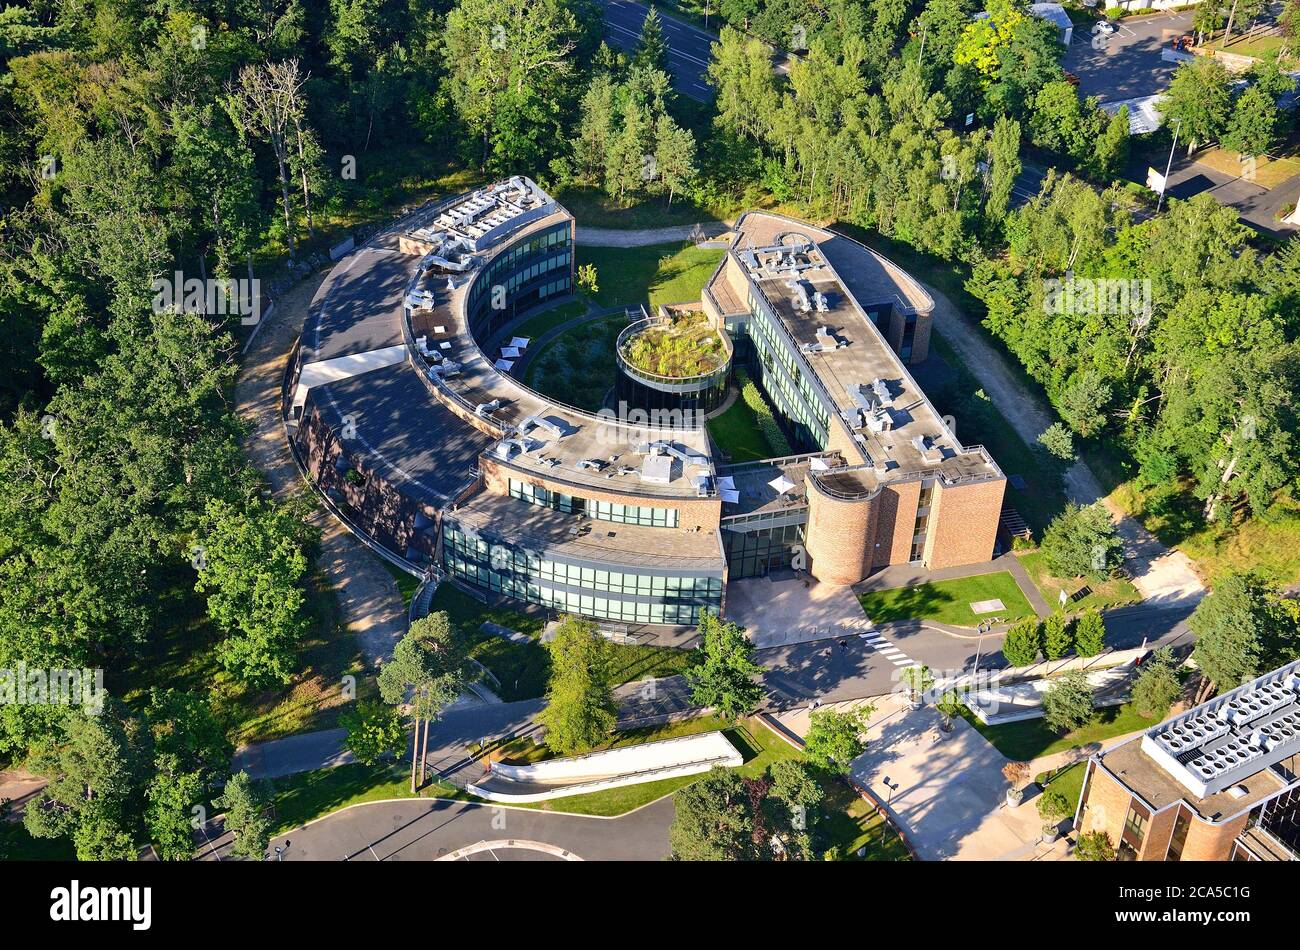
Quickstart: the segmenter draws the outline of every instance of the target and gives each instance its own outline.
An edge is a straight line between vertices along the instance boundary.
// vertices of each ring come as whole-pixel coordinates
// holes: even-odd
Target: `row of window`
[[[447,558],[445,566],[452,575],[471,584],[533,604],[597,619],[643,624],[673,624],[693,626],[698,625],[702,611],[707,609],[717,614],[720,607],[720,600],[710,604],[635,601],[555,589],[523,579],[485,570],[480,566],[454,558]]]
[[[678,527],[679,517],[677,509],[620,504],[572,496],[510,478],[508,488],[510,496],[538,506],[572,514],[584,514],[592,518],[617,523],[656,527]]]
[[[763,576],[774,570],[791,567],[796,553],[801,550],[804,542],[804,525],[800,524],[787,525],[750,531],[738,531],[724,530],[722,534],[728,560],[729,576],[733,579],[747,577]]]
[[[494,258],[482,272],[476,285],[472,290],[468,303],[472,306],[485,293],[489,291],[495,277],[512,272],[523,260],[535,255],[545,254],[550,249],[557,246],[570,247],[570,231],[568,225],[562,225],[546,231],[518,244]]]
[[[450,523],[444,530],[444,551],[448,560],[453,557],[467,563],[477,565],[492,573],[518,575],[530,580],[538,580],[593,590],[647,597],[690,598],[708,600],[721,599],[722,579],[718,577],[649,575],[585,567],[549,560],[532,551],[469,535]]]
[[[754,318],[750,325],[750,335],[753,340],[760,370],[760,383],[775,409],[789,421],[808,448],[824,449],[827,445],[830,420],[829,414],[797,358],[789,350],[773,322],[779,318],[767,314],[765,305],[751,293],[750,304]]]

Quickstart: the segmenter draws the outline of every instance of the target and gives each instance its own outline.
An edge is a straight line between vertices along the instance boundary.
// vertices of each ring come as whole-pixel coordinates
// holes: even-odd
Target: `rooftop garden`
[[[686,378],[709,373],[724,365],[727,355],[725,343],[719,332],[702,312],[690,312],[650,326],[632,335],[623,343],[622,356],[630,364],[638,369],[665,377]]]

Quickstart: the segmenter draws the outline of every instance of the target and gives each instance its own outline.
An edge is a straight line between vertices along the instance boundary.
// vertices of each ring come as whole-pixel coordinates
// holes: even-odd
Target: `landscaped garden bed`
[[[690,312],[666,320],[650,324],[626,337],[622,342],[621,355],[631,367],[661,377],[684,379],[710,374],[724,365],[728,355],[725,341],[709,319],[702,312]]]

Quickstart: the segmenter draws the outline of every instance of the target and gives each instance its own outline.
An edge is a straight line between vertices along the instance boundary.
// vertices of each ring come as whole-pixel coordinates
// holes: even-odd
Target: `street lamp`
[[[282,861],[282,855],[288,848],[291,842],[287,839],[282,846],[277,846],[273,848],[277,861]]]
[[[972,677],[972,688],[977,687],[978,667],[982,653],[982,641],[985,634],[991,631],[992,624],[981,620],[978,626],[979,638],[977,644],[977,650]]]
[[[1175,129],[1165,174],[1158,200],[1156,214],[1159,214],[1163,202],[1163,198],[1168,187],[1168,178],[1171,170],[1172,162],[1181,126],[1181,118],[1175,119]]]
[[[900,787],[901,783],[897,782],[891,782],[890,776],[883,776],[882,782],[887,789],[886,812],[886,823],[892,826],[892,819],[890,809],[890,804],[892,801],[892,793]],[[901,834],[895,827],[895,831],[901,841]]]

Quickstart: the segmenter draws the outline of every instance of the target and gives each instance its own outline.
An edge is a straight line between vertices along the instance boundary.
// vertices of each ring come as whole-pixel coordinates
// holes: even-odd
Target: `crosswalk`
[[[865,642],[867,646],[898,667],[908,667],[920,665],[878,633],[874,632],[859,633],[859,638]]]

